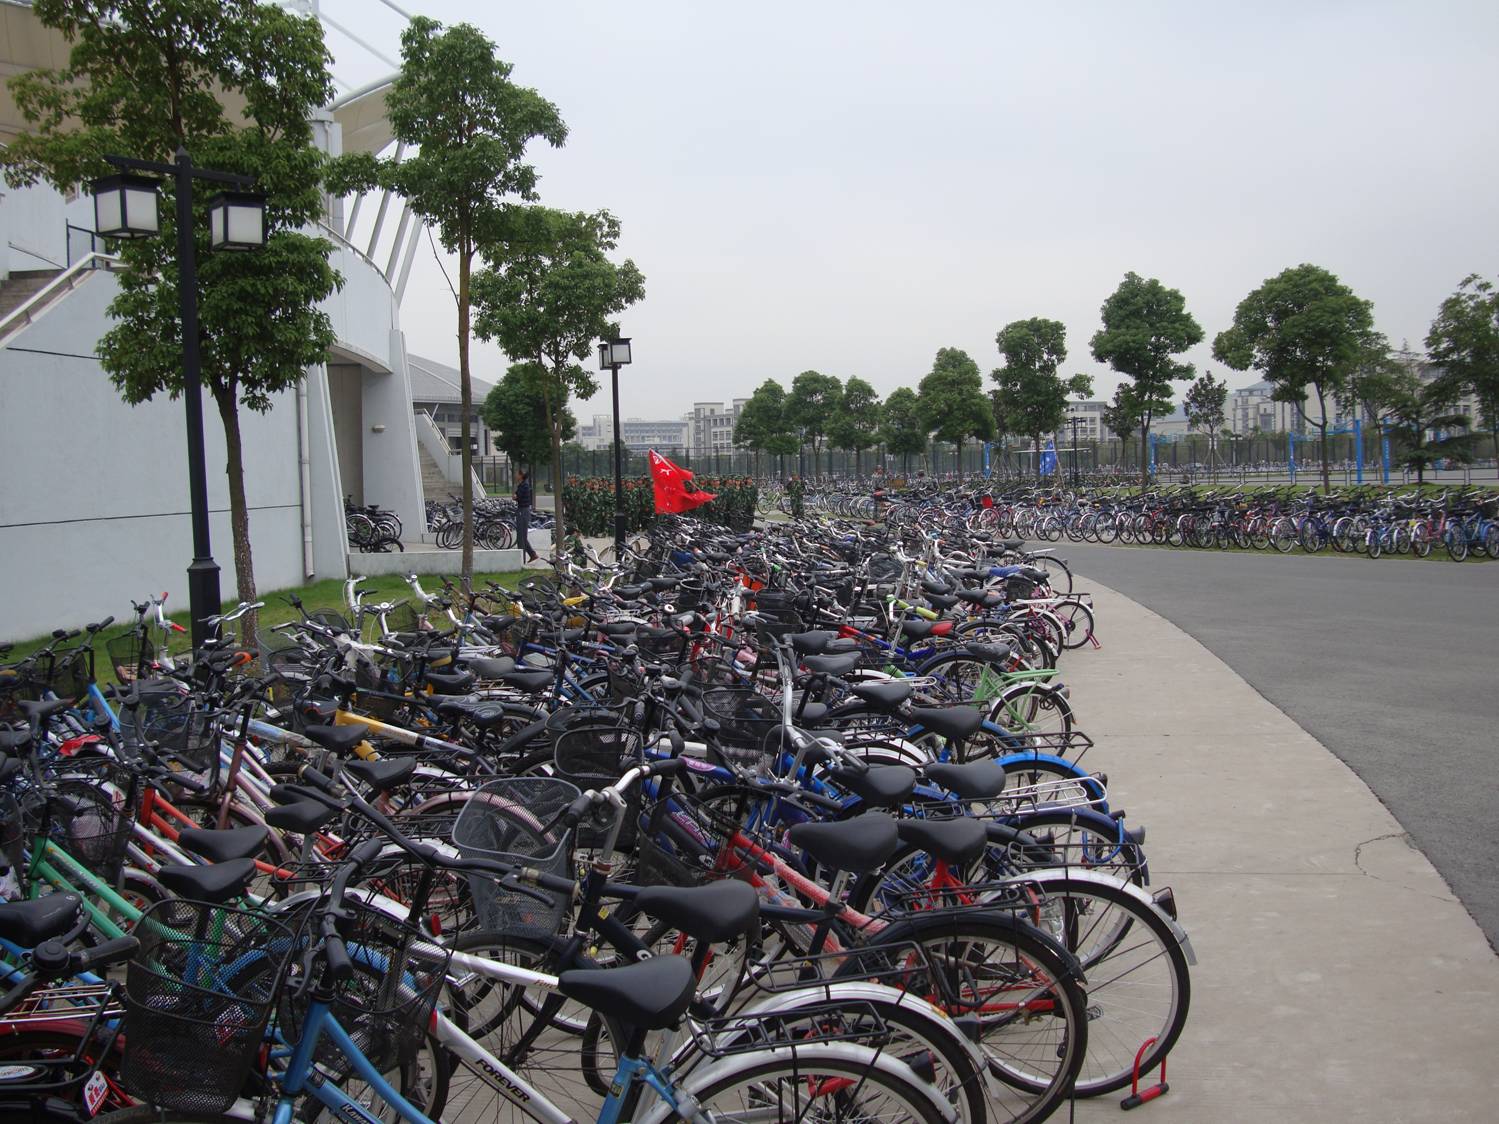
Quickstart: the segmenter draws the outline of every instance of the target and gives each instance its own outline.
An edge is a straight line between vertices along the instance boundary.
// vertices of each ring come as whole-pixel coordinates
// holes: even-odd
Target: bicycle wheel
[[[1461,526],[1449,526],[1445,533],[1445,546],[1451,560],[1458,562],[1464,561],[1469,555],[1469,544],[1466,529]]]
[[[1084,1061],[1089,1028],[1084,993],[1076,978],[1076,962],[1049,937],[1006,912],[932,911],[890,925],[877,939],[897,952],[893,955],[876,944],[851,956],[843,972],[867,974],[897,966],[908,971],[906,986],[955,1016],[976,1020],[978,1041],[993,1074],[1008,1086],[1038,1100],[999,1115],[1010,1120],[1042,1119],[1068,1094]],[[908,951],[913,944],[921,950],[919,961]]]
[[[1064,596],[1071,595],[1073,588],[1073,576],[1066,561],[1052,555],[1042,555],[1031,560],[1027,564],[1047,573],[1049,586],[1059,595]]]
[[[1042,871],[1035,878],[1044,898],[1028,919],[1078,958],[1088,983],[1089,1025],[1088,1052],[1075,1086],[1078,1096],[1096,1096],[1130,1085],[1136,1053],[1149,1037],[1157,1040],[1140,1060],[1141,1074],[1159,1065],[1180,1037],[1190,1006],[1190,972],[1186,954],[1176,934],[1157,908],[1121,886],[1094,879],[1077,878],[1064,871]]]
[[[704,1072],[702,1088],[692,1087],[700,1109],[716,1120],[904,1122],[916,1120],[933,1124],[949,1119],[951,1109],[906,1065],[869,1049],[840,1044],[811,1045],[767,1051],[762,1059],[758,1054],[726,1059],[727,1064]],[[686,1119],[674,1113],[665,1118],[674,1122]]]
[[[1077,649],[1092,639],[1094,627],[1094,618],[1090,608],[1080,600],[1067,600],[1050,605],[1049,611],[1063,622],[1064,629],[1061,646],[1066,649]]]
[[[1483,545],[1483,550],[1490,558],[1499,559],[1499,524],[1489,524],[1484,532]]]
[[[987,720],[1011,733],[1024,734],[1067,734],[1073,727],[1073,711],[1067,698],[1059,689],[1048,684],[1033,682],[1019,682],[1004,688],[990,705]]]
[[[1294,523],[1288,519],[1283,519],[1276,522],[1270,532],[1270,544],[1278,551],[1282,553],[1290,553],[1297,544],[1297,533]]]

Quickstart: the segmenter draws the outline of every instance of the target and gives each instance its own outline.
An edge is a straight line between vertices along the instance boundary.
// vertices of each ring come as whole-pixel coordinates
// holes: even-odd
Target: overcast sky
[[[1065,322],[1069,355],[1063,373],[1092,372],[1097,397],[1108,397],[1118,380],[1088,354],[1101,303],[1130,269],[1181,290],[1208,338],[1189,358],[1244,386],[1258,376],[1222,370],[1207,350],[1243,296],[1267,277],[1303,261],[1326,267],[1373,304],[1380,330],[1419,349],[1438,305],[1470,271],[1499,275],[1499,117],[1494,111],[1499,2],[1105,3],[712,3],[398,0],[405,9],[483,28],[520,81],[557,103],[571,132],[565,149],[534,148],[543,203],[567,209],[609,209],[623,221],[622,249],[646,274],[647,298],[621,318],[636,358],[621,380],[624,416],[674,416],[695,402],[744,396],[768,376],[787,384],[802,369],[866,378],[882,395],[921,379],[941,346],[965,348],[986,374],[999,364],[993,336],[1008,321],[1042,315]],[[401,313],[410,351],[456,363],[454,303],[430,250],[420,252]],[[324,11],[394,58],[403,20],[375,0],[323,0]],[[389,67],[330,29],[336,74],[354,86],[381,76]],[[507,363],[496,347],[477,346],[474,373],[493,380]],[[604,392],[577,413],[609,410]]]

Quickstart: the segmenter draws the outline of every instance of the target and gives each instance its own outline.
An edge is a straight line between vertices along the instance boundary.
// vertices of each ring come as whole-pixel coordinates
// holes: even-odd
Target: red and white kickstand
[[[1147,1039],[1137,1052],[1134,1063],[1132,1079],[1131,1093],[1121,1101],[1120,1106],[1122,1110],[1134,1109],[1169,1092],[1169,1086],[1166,1081],[1166,1058],[1162,1059],[1160,1070],[1160,1080],[1142,1090],[1140,1086],[1140,1063],[1147,1050],[1156,1043],[1157,1038],[1153,1036]]]

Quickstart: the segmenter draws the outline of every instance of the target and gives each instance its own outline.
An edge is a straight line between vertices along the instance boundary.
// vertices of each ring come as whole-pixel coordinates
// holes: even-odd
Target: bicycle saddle
[[[937,611],[946,611],[956,605],[959,599],[959,595],[951,594],[937,594],[928,592],[924,595],[927,602]]]
[[[424,674],[424,680],[436,693],[444,695],[463,695],[471,691],[476,681],[476,676],[470,671],[460,671],[449,673],[429,671]]]
[[[550,669],[518,668],[499,677],[500,682],[526,693],[535,693],[546,689],[554,680],[554,672]]]
[[[858,651],[806,657],[801,661],[807,669],[817,674],[840,676],[856,668],[863,657]]]
[[[829,644],[837,635],[833,632],[822,629],[791,634],[786,637],[787,641],[798,655],[805,656],[812,656],[819,655],[826,651]]]
[[[712,943],[731,940],[745,934],[758,932],[759,896],[751,886],[735,878],[695,887],[652,886],[642,889],[634,900],[641,911],[697,939]]]
[[[221,863],[235,859],[252,857],[260,851],[268,835],[267,828],[261,825],[252,825],[240,828],[222,830],[193,828],[181,830],[177,841],[183,847],[215,863]]]
[[[932,632],[937,622],[916,618],[904,620],[901,624],[900,629],[901,635],[907,638],[918,640],[927,638]]]
[[[889,859],[899,845],[899,837],[895,821],[883,813],[869,813],[849,820],[798,824],[790,829],[787,838],[792,845],[799,847],[821,867],[835,871],[864,874],[877,870]]]
[[[911,712],[914,720],[922,726],[949,741],[958,741],[966,739],[978,731],[984,722],[984,712],[976,708],[965,706],[943,708],[929,707],[914,707]]]
[[[352,775],[377,792],[386,793],[406,783],[415,771],[418,762],[414,756],[370,761],[357,761],[348,763],[344,768],[345,772]]]
[[[854,684],[851,689],[853,694],[875,709],[892,712],[898,708],[912,696],[914,689],[910,684],[896,680]]]
[[[461,716],[479,730],[486,730],[502,724],[506,717],[506,712],[502,704],[494,700],[466,698],[443,698],[436,703],[435,708],[438,713],[453,716]]]
[[[256,871],[254,859],[242,858],[208,865],[172,865],[160,867],[156,879],[166,888],[179,897],[191,900],[219,904],[242,895]]]
[[[322,725],[306,725],[302,732],[311,741],[337,754],[348,754],[367,737],[365,726],[355,724],[342,726]]]
[[[466,669],[471,672],[480,680],[493,680],[515,669],[515,660],[508,656],[498,657],[469,656],[464,658],[463,663]]]
[[[968,816],[941,820],[919,819],[898,821],[897,828],[901,840],[911,844],[947,863],[964,866],[982,854],[988,842],[988,836],[983,821]]]
[[[647,1030],[670,1029],[678,1024],[693,999],[695,980],[690,963],[682,957],[665,955],[618,967],[594,969],[575,969],[562,972],[558,978],[558,991],[563,995],[631,1026]]]
[[[934,783],[964,799],[983,799],[996,796],[1005,786],[1007,778],[1003,767],[991,759],[963,764],[940,763],[927,765],[924,769],[925,776]]]
[[[265,821],[269,826],[301,835],[306,835],[317,831],[340,815],[340,810],[313,800],[301,800],[267,810],[264,816]],[[273,789],[272,796],[276,795]]]
[[[903,765],[880,765],[867,768],[842,767],[831,770],[828,774],[838,785],[861,798],[869,807],[890,808],[900,805],[910,796],[917,782],[915,770]]]
[[[22,947],[32,948],[49,939],[62,936],[71,930],[77,919],[82,903],[77,895],[65,893],[50,895],[34,900],[0,904],[0,937]]]

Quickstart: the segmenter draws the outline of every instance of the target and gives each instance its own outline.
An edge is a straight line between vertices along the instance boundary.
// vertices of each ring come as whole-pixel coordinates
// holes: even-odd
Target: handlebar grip
[[[328,982],[336,985],[347,981],[353,974],[354,967],[342,937],[335,932],[328,932],[324,939],[324,953],[329,977]]]
[[[309,765],[299,770],[298,776],[312,786],[324,792],[331,793],[334,783],[331,778]]]
[[[77,961],[77,970],[82,971],[112,965],[123,961],[134,955],[139,947],[139,941],[131,936],[123,936],[105,942],[79,954]]]
[[[657,761],[645,766],[643,773],[643,777],[667,777],[674,776],[687,766],[684,759],[680,757],[673,757],[668,759]]]

